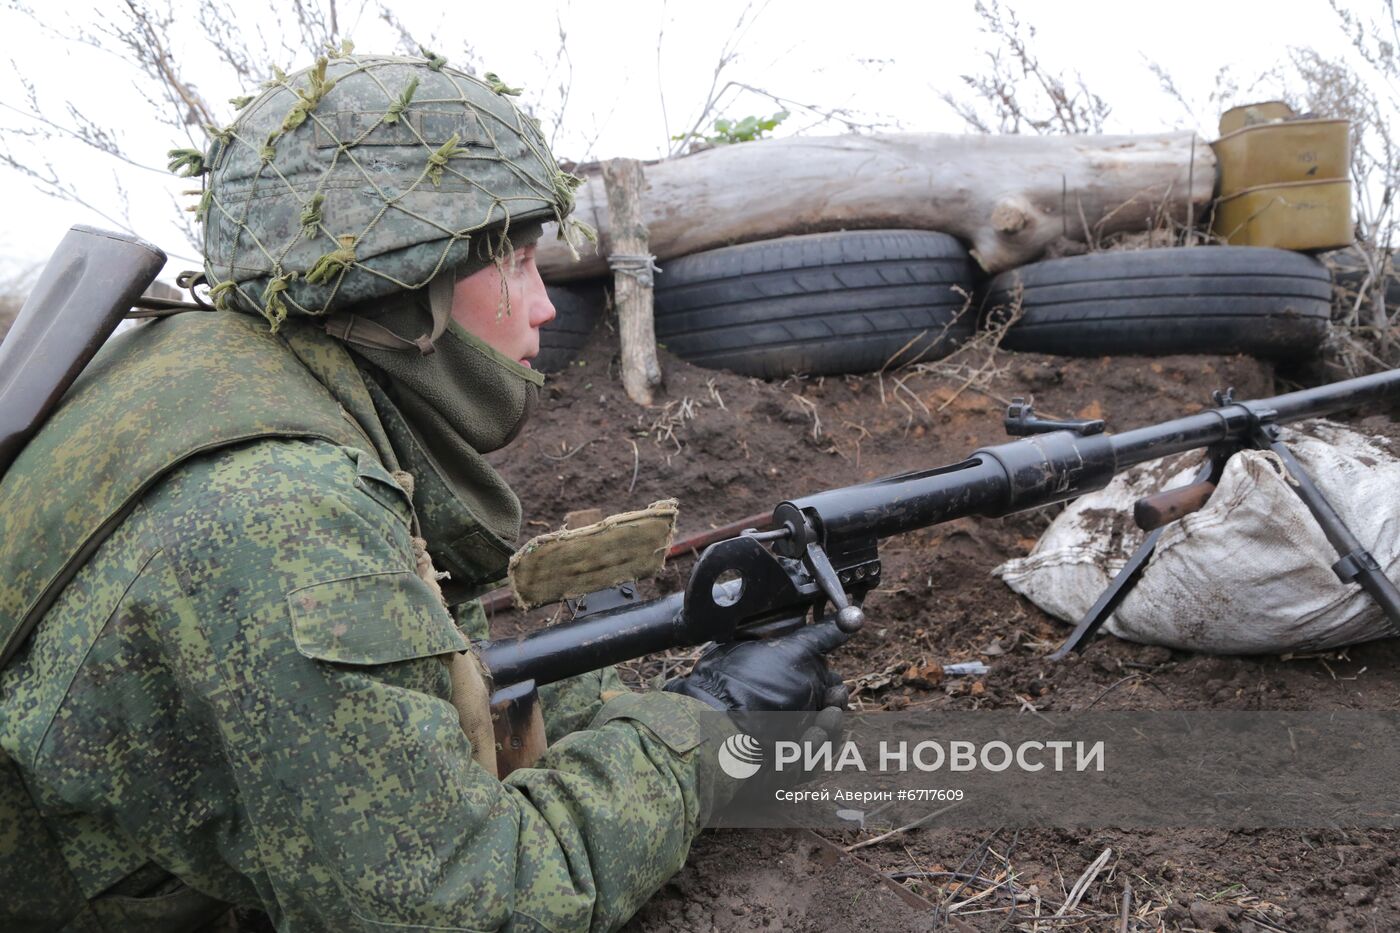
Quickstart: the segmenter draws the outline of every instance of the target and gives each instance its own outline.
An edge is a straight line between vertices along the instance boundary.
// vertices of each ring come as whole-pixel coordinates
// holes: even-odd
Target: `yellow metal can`
[[[1274,100],[1238,106],[1225,111],[1221,116],[1219,122],[1219,132],[1222,137],[1248,126],[1290,119],[1295,115],[1291,106],[1283,101]]]
[[[1320,250],[1346,246],[1352,242],[1351,203],[1351,183],[1344,178],[1257,186],[1220,199],[1216,205],[1212,231],[1231,245],[1262,246],[1302,251]]]
[[[1349,171],[1349,124],[1347,120],[1298,120],[1249,126],[1231,133],[1212,143],[1219,167],[1220,195],[1226,198],[1261,185],[1347,178]]]

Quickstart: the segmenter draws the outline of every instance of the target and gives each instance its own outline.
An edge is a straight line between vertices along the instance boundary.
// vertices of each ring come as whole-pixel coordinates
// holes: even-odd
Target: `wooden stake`
[[[653,308],[652,279],[648,232],[642,220],[643,171],[639,160],[613,159],[602,166],[609,211],[610,263],[614,269],[615,301],[619,316],[623,383],[628,396],[639,405],[651,405],[653,397],[652,389],[661,383],[661,372],[656,354]]]

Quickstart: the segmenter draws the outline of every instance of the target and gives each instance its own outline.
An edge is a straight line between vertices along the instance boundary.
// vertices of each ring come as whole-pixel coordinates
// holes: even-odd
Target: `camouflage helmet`
[[[576,178],[559,170],[537,123],[510,99],[515,92],[489,73],[483,80],[446,66],[442,59],[354,55],[347,50],[290,76],[278,72],[262,94],[246,102],[232,126],[214,133],[208,154],[172,152],[172,167],[208,175],[197,213],[204,225],[205,273],[217,306],[265,315],[275,328],[288,315],[320,317],[404,290],[423,288],[442,272],[456,270],[489,243],[507,244],[510,226],[552,219],[562,222],[572,208]]]

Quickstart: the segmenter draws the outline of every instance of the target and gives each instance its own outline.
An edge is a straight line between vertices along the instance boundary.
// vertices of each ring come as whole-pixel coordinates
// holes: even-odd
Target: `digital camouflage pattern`
[[[510,226],[552,219],[564,226],[579,179],[560,171],[536,122],[510,99],[517,92],[490,74],[480,80],[434,59],[357,56],[347,49],[291,76],[277,73],[264,92],[247,103],[231,126],[214,132],[208,153],[174,150],[172,168],[209,176],[197,211],[205,226],[206,276],[219,306],[262,314],[277,327],[286,316],[320,316],[376,298],[426,286],[439,272],[456,268],[487,243],[485,232],[509,234]]]
[[[42,432],[27,445],[0,486],[0,610],[0,663],[11,654],[36,619],[80,565],[93,530],[116,522],[152,483],[180,461],[213,446],[261,436],[312,436],[366,449],[388,450],[387,443],[372,444],[359,425],[375,423],[372,418],[346,419],[336,398],[322,388],[313,372],[255,319],[231,314],[183,314],[123,335],[104,348],[71,389]],[[322,338],[324,359],[310,358],[328,374],[349,365],[344,350]],[[351,366],[352,386],[364,387]],[[373,412],[367,397],[358,406]]]
[[[103,354],[41,437],[54,463],[70,464],[90,454],[89,434],[102,433],[129,454],[145,445],[154,450],[146,466],[161,472],[119,520],[79,568],[0,678],[0,929],[189,929],[234,904],[262,907],[282,930],[610,929],[622,923],[682,862],[706,811],[732,790],[716,764],[693,700],[668,694],[617,694],[613,675],[595,674],[543,691],[552,746],[538,765],[500,782],[476,765],[451,703],[443,653],[459,650],[485,626],[475,603],[454,618],[415,573],[411,538],[412,502],[391,475],[390,451],[345,350],[314,328],[290,326],[272,339],[250,317],[188,314],[137,329]],[[114,474],[48,469],[26,453],[0,484],[0,502],[13,483],[68,502],[26,530],[37,537],[0,539],[0,561],[58,537],[69,517],[91,520],[81,497],[102,497]],[[219,440],[184,460],[172,452],[191,438],[189,404],[118,375],[139,361],[211,406],[197,424]],[[252,411],[266,391],[292,422],[239,441],[215,429],[223,419],[237,420],[235,382]],[[185,354],[203,328],[257,329],[242,372],[233,363]],[[260,384],[278,356],[306,367],[315,379]],[[342,428],[320,425],[330,397]],[[165,335],[188,331],[189,347]]]

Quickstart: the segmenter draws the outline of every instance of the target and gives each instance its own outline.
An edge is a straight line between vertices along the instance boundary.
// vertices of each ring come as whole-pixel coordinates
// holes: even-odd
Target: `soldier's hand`
[[[689,675],[671,680],[663,689],[697,698],[716,709],[751,711],[813,711],[832,706],[845,707],[847,692],[839,676],[828,669],[824,654],[846,641],[849,635],[837,628],[834,622],[822,622],[773,639],[733,642],[715,646],[702,655]]]

